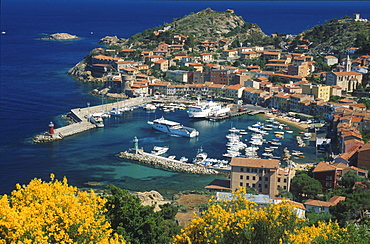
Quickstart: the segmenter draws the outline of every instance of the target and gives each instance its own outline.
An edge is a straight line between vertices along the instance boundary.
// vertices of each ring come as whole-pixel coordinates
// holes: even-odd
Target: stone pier
[[[133,150],[122,152],[120,153],[119,157],[146,164],[171,170],[196,174],[210,174],[214,175],[219,174],[225,174],[224,172],[216,171],[218,170],[208,168],[204,166],[188,163],[181,162],[181,161],[159,156],[144,152],[141,148],[136,150],[132,149]]]

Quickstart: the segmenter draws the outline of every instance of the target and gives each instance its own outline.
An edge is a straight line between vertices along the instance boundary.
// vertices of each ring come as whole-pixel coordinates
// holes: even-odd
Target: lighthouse
[[[54,134],[54,125],[51,121],[49,124],[49,134],[52,135]]]
[[[133,140],[133,149],[137,150],[138,148],[138,138],[135,136]]]

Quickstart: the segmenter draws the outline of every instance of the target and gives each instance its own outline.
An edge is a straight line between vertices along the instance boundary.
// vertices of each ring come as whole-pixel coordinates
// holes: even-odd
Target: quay
[[[86,131],[97,127],[91,123],[87,119],[88,115],[95,113],[95,112],[110,111],[114,108],[127,107],[136,106],[145,103],[151,103],[153,99],[146,97],[139,97],[137,98],[129,99],[112,103],[105,104],[94,106],[89,106],[82,108],[74,108],[68,113],[68,117],[71,118],[71,124],[58,128],[54,129],[49,127],[49,131],[37,135],[33,137],[32,141],[35,143],[42,143],[51,142],[63,139],[65,137],[69,136]]]
[[[226,174],[225,170],[221,170],[211,169],[204,166],[189,163],[181,162],[181,161],[160,156],[154,155],[150,153],[145,152],[141,149],[130,149],[129,151],[121,152],[119,155],[120,158],[129,159],[129,160],[138,162],[150,165],[155,167],[159,167],[175,171],[185,172],[195,174],[210,174],[214,175],[221,174]]]
[[[233,111],[228,114],[221,116],[211,116],[207,117],[208,120],[213,121],[218,121],[226,119],[243,115],[247,114],[250,115],[254,115],[262,113],[267,113],[268,111],[268,109],[260,107],[251,109],[249,107],[247,108],[243,108],[239,109],[242,111]]]

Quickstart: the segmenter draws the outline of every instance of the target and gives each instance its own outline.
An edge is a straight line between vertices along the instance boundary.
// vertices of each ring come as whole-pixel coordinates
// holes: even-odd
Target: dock
[[[114,108],[127,107],[136,106],[145,103],[149,103],[153,101],[149,98],[145,97],[139,97],[137,98],[129,99],[112,103],[99,105],[95,106],[89,106],[82,108],[77,108],[71,109],[68,115],[71,119],[71,124],[55,129],[53,134],[46,132],[37,135],[32,138],[34,143],[44,143],[51,142],[63,139],[65,137],[73,135],[92,129],[96,128],[96,126],[87,120],[88,115],[95,113],[95,112],[110,111]]]
[[[119,155],[120,158],[128,159],[131,161],[138,162],[156,167],[168,169],[173,171],[177,171],[190,173],[195,174],[209,174],[214,175],[221,174],[225,174],[225,171],[207,168],[207,167],[190,163],[186,163],[181,161],[160,156],[145,152],[141,149],[130,149],[129,151],[121,152]]]
[[[245,115],[245,114],[250,115],[254,115],[262,113],[264,113],[268,112],[268,109],[262,108],[255,108],[257,109],[247,110],[237,111],[233,111],[228,114],[221,116],[211,116],[207,117],[208,120],[213,121],[218,121],[235,117]]]

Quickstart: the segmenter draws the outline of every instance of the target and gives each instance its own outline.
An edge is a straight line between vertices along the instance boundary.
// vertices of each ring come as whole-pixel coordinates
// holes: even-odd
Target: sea
[[[80,82],[67,75],[67,71],[86,56],[93,48],[100,47],[97,41],[106,36],[117,36],[121,38],[127,38],[146,29],[169,23],[174,19],[209,8],[219,11],[232,9],[247,22],[257,23],[266,34],[281,33],[296,34],[334,18],[340,18],[358,13],[364,18],[370,19],[370,2],[366,1],[184,1],[72,0],[59,0],[55,1],[43,0],[1,0],[0,83],[0,194],[10,194],[16,183],[26,184],[34,178],[49,179],[50,173],[54,173],[59,180],[66,176],[70,184],[79,187],[86,187],[85,182],[101,182],[97,189],[104,190],[107,184],[113,184],[124,189],[135,191],[156,190],[167,196],[183,190],[203,190],[205,186],[219,176],[208,176],[168,171],[128,162],[117,157],[118,153],[132,147],[132,141],[135,136],[139,139],[139,146],[149,151],[155,146],[170,146],[168,154],[178,157],[186,156],[191,160],[201,146],[210,157],[221,158],[226,151],[226,135],[231,127],[246,129],[247,126],[266,119],[263,115],[238,117],[218,122],[189,120],[184,110],[166,114],[159,110],[151,114],[139,109],[126,114],[121,118],[112,118],[105,121],[105,128],[87,131],[50,144],[33,144],[30,138],[47,130],[50,120],[58,127],[65,125],[64,115],[74,108],[97,105],[102,103],[101,99],[90,94],[90,91],[100,85]],[[183,123],[200,131],[199,137],[190,139],[174,137],[152,130],[147,124],[147,120],[152,120],[161,116]],[[81,39],[70,41],[43,41],[38,39],[57,32],[65,32],[79,36]],[[311,145],[303,150],[307,155],[303,162],[317,162],[322,155],[317,154]],[[295,149],[293,134],[286,138],[284,144],[290,148]],[[291,128],[297,133],[297,128]]]

